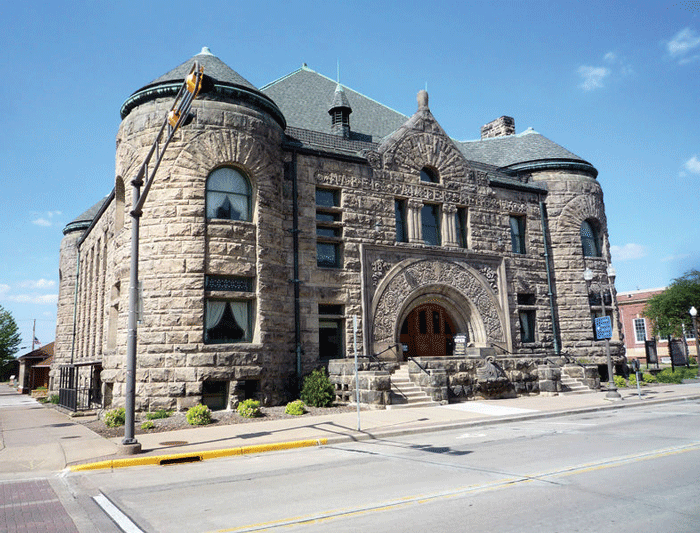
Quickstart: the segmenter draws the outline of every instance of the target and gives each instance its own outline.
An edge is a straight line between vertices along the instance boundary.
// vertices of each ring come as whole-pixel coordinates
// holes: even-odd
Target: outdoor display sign
[[[671,358],[672,366],[688,366],[687,352],[685,342],[681,339],[669,339],[669,353]]]
[[[595,318],[595,327],[596,337],[598,340],[605,339],[610,339],[612,336],[612,328],[611,321],[610,317],[607,316]]]
[[[653,340],[645,340],[645,347],[647,366],[647,368],[650,363],[654,364],[658,364],[658,358],[656,340],[652,339]]]
[[[467,340],[466,335],[462,334],[456,334],[453,339],[455,345],[454,352],[454,356],[465,355],[466,351]]]

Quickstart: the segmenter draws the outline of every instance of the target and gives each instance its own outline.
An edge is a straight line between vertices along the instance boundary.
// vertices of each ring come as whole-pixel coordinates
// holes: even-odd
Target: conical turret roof
[[[209,47],[203,47],[201,52],[133,93],[123,104],[120,111],[122,119],[129,115],[132,109],[145,102],[153,99],[176,94],[196,60],[204,69],[204,86],[199,98],[205,97],[209,99],[221,100],[253,105],[269,113],[284,129],[286,125],[284,117],[275,103],[267,96],[260,91],[251,83],[210,52]]]

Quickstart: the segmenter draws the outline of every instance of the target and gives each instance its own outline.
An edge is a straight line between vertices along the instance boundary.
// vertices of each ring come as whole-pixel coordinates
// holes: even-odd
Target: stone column
[[[407,215],[408,237],[409,243],[423,243],[422,235],[421,212],[423,204],[420,200],[411,199],[407,201],[408,211]]]
[[[459,243],[457,237],[457,232],[456,228],[455,215],[457,211],[457,207],[450,204],[445,204],[442,209],[443,215],[441,223],[442,227],[443,241],[443,245],[450,247],[458,247]]]

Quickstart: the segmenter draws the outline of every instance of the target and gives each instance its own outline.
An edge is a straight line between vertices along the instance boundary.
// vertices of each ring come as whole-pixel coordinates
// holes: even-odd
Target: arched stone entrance
[[[370,333],[370,348],[373,353],[380,353],[397,344],[402,348],[394,352],[397,359],[403,359],[407,355],[423,357],[452,355],[450,346],[453,336],[458,333],[466,335],[470,343],[478,347],[486,347],[493,343],[504,343],[506,339],[505,316],[498,299],[497,284],[494,280],[496,273],[492,270],[486,272],[490,279],[469,265],[441,259],[424,259],[420,260],[405,260],[391,268],[378,285],[372,300],[372,321]]]

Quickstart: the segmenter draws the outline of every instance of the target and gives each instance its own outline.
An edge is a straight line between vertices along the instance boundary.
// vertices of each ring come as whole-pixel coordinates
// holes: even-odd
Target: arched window
[[[439,177],[437,172],[435,169],[428,167],[423,167],[420,172],[420,180],[424,182],[435,183],[439,183]]]
[[[602,253],[599,236],[594,225],[589,221],[587,220],[582,222],[580,232],[584,257],[601,257]]]
[[[224,167],[214,170],[209,176],[207,182],[207,219],[219,219],[251,221],[251,189],[248,179],[239,171],[230,167]]]

